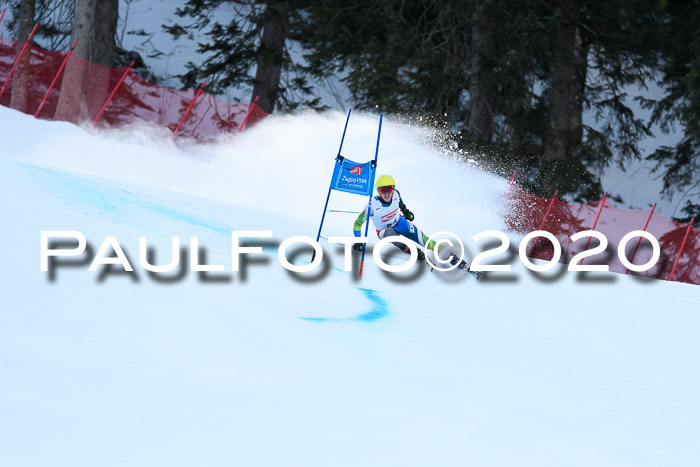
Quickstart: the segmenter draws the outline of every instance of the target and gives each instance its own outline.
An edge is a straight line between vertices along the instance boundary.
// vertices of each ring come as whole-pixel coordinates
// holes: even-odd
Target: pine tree
[[[646,106],[653,109],[652,122],[660,125],[663,132],[668,133],[675,123],[682,126],[682,139],[674,146],[662,146],[647,158],[655,162],[655,170],[663,173],[663,191],[670,196],[681,195],[687,199],[683,212],[687,215],[677,220],[687,223],[693,216],[700,222],[700,191],[700,2],[695,0],[688,2],[667,2],[665,11],[667,15],[659,48],[663,58],[662,78],[660,84],[667,93],[660,101],[647,101]]]
[[[199,44],[198,53],[211,55],[201,63],[190,62],[186,65],[188,71],[180,77],[184,88],[194,88],[207,79],[207,90],[215,94],[224,94],[228,89],[251,88],[251,100],[260,97],[258,105],[269,114],[276,109],[294,109],[300,106],[317,107],[321,99],[311,97],[311,89],[300,68],[290,57],[287,43],[294,30],[300,30],[303,20],[295,1],[279,2],[260,2],[252,0],[188,0],[183,8],[177,8],[176,16],[192,19],[191,23],[163,27],[176,38],[194,31],[204,31],[208,41]],[[211,21],[214,16],[218,18],[227,17],[226,21]]]
[[[13,86],[10,107],[26,113],[27,96],[29,88],[29,54],[25,54],[18,63],[13,78]],[[24,42],[28,40],[35,23],[35,0],[21,0],[18,6],[18,15],[17,42]],[[16,55],[18,56],[24,44],[18,43],[16,49]]]
[[[69,60],[63,75],[60,95],[55,115],[56,119],[70,121],[95,118],[108,95],[108,77],[106,72],[99,78],[89,82],[85,81],[94,65],[105,67],[112,67],[115,53],[115,42],[118,14],[118,0],[75,0],[72,32],[72,36],[78,39],[78,43],[74,51],[75,55],[84,60]]]
[[[459,3],[442,0],[405,2],[400,0],[380,0],[373,2],[309,1],[307,7],[312,26],[305,43],[307,50],[305,57],[308,63],[307,71],[320,78],[339,76],[348,88],[358,108],[371,109],[378,107],[384,111],[398,113],[429,112],[448,121],[457,121],[462,119],[460,102],[468,85],[469,56],[471,36],[471,1]]]
[[[464,148],[484,155],[485,163],[519,169],[523,183],[539,194],[550,196],[555,187],[581,201],[596,199],[603,193],[595,172],[615,161],[623,165],[627,160],[642,157],[637,143],[650,133],[646,124],[637,118],[626,103],[625,87],[643,84],[650,78],[655,59],[649,39],[659,18],[654,0],[523,1],[487,0],[476,2],[419,1],[381,0],[369,3],[326,0],[311,3],[308,7],[315,24],[321,25],[309,35],[309,70],[320,77],[341,73],[358,106],[399,113],[426,111],[443,118],[452,129],[467,133],[461,140]],[[602,127],[598,130],[583,124],[583,111],[592,108]]]
[[[603,191],[597,172],[615,162],[623,166],[628,160],[641,158],[639,143],[642,138],[651,134],[647,124],[634,115],[627,102],[626,88],[633,85],[644,86],[651,78],[655,61],[651,40],[658,23],[658,9],[653,1],[639,0],[619,0],[611,2],[590,1],[526,2],[516,7],[503,6],[500,11],[508,11],[504,27],[500,27],[495,15],[491,22],[496,30],[506,32],[492,37],[501,44],[500,56],[517,58],[508,62],[509,72],[499,81],[504,103],[505,124],[510,128],[509,153],[522,176],[521,182],[541,196],[550,196],[555,188],[575,201],[588,202],[599,198]],[[583,113],[592,109],[600,129],[583,124]]]
[[[45,49],[53,51],[64,51],[70,44],[70,36],[73,14],[73,0],[22,0],[0,0],[0,11],[6,8],[13,14],[10,20],[6,14],[2,24],[19,40],[25,40],[34,25],[39,24],[33,40],[34,43]],[[34,13],[29,30],[25,34],[19,32],[22,17],[28,18],[28,14],[21,11],[29,2],[33,5]]]

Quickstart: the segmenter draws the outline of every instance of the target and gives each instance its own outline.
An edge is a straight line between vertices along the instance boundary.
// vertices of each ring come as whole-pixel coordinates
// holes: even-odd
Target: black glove
[[[351,247],[356,251],[363,251],[364,245],[361,243],[356,243]]]
[[[413,213],[411,211],[407,211],[404,213],[404,217],[409,221],[413,221],[415,217]]]

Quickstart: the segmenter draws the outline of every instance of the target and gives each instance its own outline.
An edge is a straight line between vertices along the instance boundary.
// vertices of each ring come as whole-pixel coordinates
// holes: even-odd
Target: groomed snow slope
[[[297,234],[315,237],[344,121],[342,114],[272,118],[234,139],[203,145],[172,145],[168,136],[144,128],[96,134],[68,124],[40,121],[1,107],[3,156],[0,160],[2,235],[2,306],[0,325],[0,466],[45,466],[416,465],[541,466],[695,466],[700,458],[700,372],[696,286],[645,280],[613,274],[531,273],[513,259],[513,273],[494,274],[480,283],[462,273],[438,274],[421,269],[398,275],[384,274],[369,258],[361,281],[344,271],[341,248],[323,243],[329,263],[309,281],[280,267],[275,243]],[[498,211],[507,183],[430,149],[431,131],[386,122],[382,133],[379,173],[392,173],[419,226],[429,233],[444,230],[456,233],[475,252],[471,236],[486,229],[504,230]],[[91,256],[48,273],[39,271],[41,230],[79,230],[95,253],[106,236],[115,236],[137,272],[117,274],[118,268],[88,272]],[[208,264],[223,264],[227,271],[202,278],[194,272],[149,275],[139,265],[138,236],[147,236],[157,264],[169,262],[171,237],[198,237]],[[242,275],[230,272],[230,230],[272,230],[275,236]],[[359,162],[373,158],[378,116],[357,114],[350,121],[343,155]],[[328,213],[324,235],[351,235],[354,214]],[[334,192],[331,209],[360,211],[365,200]]]

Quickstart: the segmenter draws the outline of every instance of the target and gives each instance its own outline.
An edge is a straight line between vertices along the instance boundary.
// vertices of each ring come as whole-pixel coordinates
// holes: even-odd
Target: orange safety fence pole
[[[642,239],[641,235],[640,237],[630,260],[630,263],[633,263],[635,257],[642,240]],[[647,231],[646,230],[653,215],[656,207],[656,202],[653,206],[653,207],[645,225],[643,231]],[[629,269],[627,269],[625,275],[629,274]]]
[[[38,118],[39,114],[41,111],[50,93],[54,87],[59,77],[64,69],[69,58],[73,52],[74,49],[77,44],[78,39],[76,38],[70,50],[64,59],[58,71],[48,89],[37,110],[35,114],[35,118]]]
[[[21,50],[19,55],[16,60],[7,78],[0,91],[0,97],[2,96],[14,72],[20,61],[36,31],[38,27],[38,23],[36,23],[26,42]]]
[[[558,194],[558,190],[559,189],[555,190],[554,195],[549,205],[545,215],[538,230],[542,230],[553,206]],[[530,257],[539,243],[539,238],[541,237],[537,237],[535,242],[534,243],[527,256]]]
[[[244,120],[241,124],[238,130],[238,133],[240,133],[245,125],[249,118],[253,108],[259,100],[259,96],[256,96],[255,100],[250,104],[248,111]]]
[[[689,224],[680,249],[677,257],[675,261],[670,275],[668,281],[672,281],[675,271],[681,256],[688,237],[693,223],[694,223],[695,217],[693,217],[690,222]]]
[[[132,61],[125,71],[124,73],[115,87],[105,103],[94,121],[92,126],[94,127],[97,123],[101,117],[110,102],[123,82],[131,68],[136,62]]]
[[[171,134],[171,139],[175,138],[181,126],[184,122],[191,110],[193,106],[203,91],[204,86],[206,85],[206,81],[204,81],[198,90],[183,116],[172,135]]]
[[[601,205],[600,207],[593,226],[590,230],[595,230],[598,221],[604,207],[605,203],[607,199],[607,193],[605,193],[604,197],[601,201]],[[590,244],[592,236],[591,238],[589,235],[588,240],[586,246],[584,250],[584,251],[587,250]],[[581,265],[583,261],[583,257],[579,262],[578,264]]]

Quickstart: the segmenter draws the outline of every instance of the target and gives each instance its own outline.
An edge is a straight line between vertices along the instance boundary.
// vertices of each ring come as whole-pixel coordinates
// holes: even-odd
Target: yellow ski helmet
[[[376,185],[375,183],[378,192],[381,196],[380,188],[387,187],[391,187],[393,192],[394,185],[395,187],[395,182],[393,178],[389,175],[382,175],[377,178],[376,183]]]

